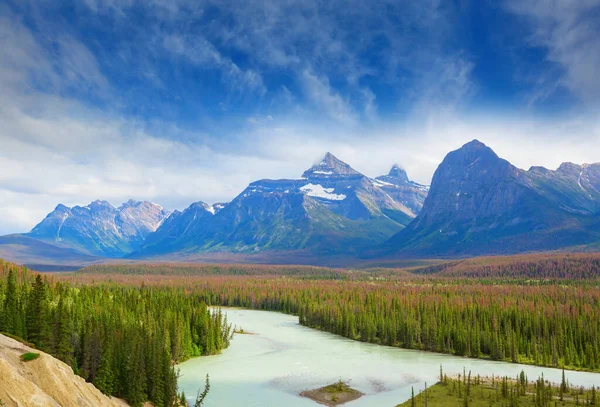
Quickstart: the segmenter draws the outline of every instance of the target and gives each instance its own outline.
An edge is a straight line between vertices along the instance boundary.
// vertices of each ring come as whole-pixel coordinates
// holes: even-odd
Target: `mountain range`
[[[429,187],[411,181],[401,167],[394,165],[388,174],[373,178],[364,175],[328,152],[320,162],[307,169],[298,179],[260,180],[252,183],[230,202],[211,205],[197,201],[184,210],[169,212],[156,204],[131,200],[117,208],[104,201],[96,201],[86,206],[69,208],[61,204],[27,234],[0,237],[0,255],[17,249],[21,256],[29,250],[38,262],[46,255],[53,261],[61,257],[83,256],[83,262],[106,258],[153,259],[193,258],[197,254],[226,254],[260,255],[267,263],[270,257],[280,259],[283,252],[291,263],[299,255],[309,255],[317,261],[333,256],[352,258],[448,257],[564,249],[573,250],[594,250],[600,240],[600,164],[579,165],[565,162],[555,171],[536,166],[523,171],[496,155],[493,150],[476,139],[447,155],[437,169]]]
[[[60,204],[25,236],[32,238],[64,248],[73,249],[87,255],[106,257],[121,257],[139,248],[150,234],[155,231],[170,214],[159,205],[148,202],[129,201],[116,208],[106,201],[97,200],[86,206],[75,206],[71,208]]]
[[[308,169],[298,179],[260,180],[252,183],[229,203],[212,207],[202,202],[196,202],[182,212],[175,211],[144,243],[140,249],[131,256],[135,258],[154,257],[169,253],[226,252],[255,253],[267,250],[306,251],[319,255],[328,254],[355,254],[362,249],[382,243],[411,222],[421,208],[426,195],[426,187],[410,181],[404,172],[396,166],[386,176],[372,179],[360,173],[328,152],[322,161]]]

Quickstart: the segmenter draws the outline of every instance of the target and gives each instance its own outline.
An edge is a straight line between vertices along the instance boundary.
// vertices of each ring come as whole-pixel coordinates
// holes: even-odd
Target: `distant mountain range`
[[[116,208],[107,202],[97,200],[86,206],[77,206],[70,208],[60,204],[37,225],[26,236],[60,247],[74,249],[84,254],[105,257],[121,257],[139,248],[148,236],[157,229],[170,213],[158,205],[148,202],[139,202],[131,200]]]
[[[382,243],[412,221],[422,206],[427,191],[426,187],[410,181],[405,172],[394,167],[387,176],[372,179],[360,173],[328,152],[321,162],[306,170],[299,179],[261,180],[252,183],[229,203],[212,207],[202,202],[195,203],[182,212],[175,211],[145,242],[131,257],[153,257],[175,252],[185,254],[201,252],[231,252],[254,253],[270,250],[307,251],[318,255],[327,254],[355,254],[362,249]]]
[[[69,208],[61,204],[28,234],[0,237],[0,255],[10,258],[11,250],[22,263],[28,252],[38,263],[46,256],[52,264],[62,257],[89,262],[104,258],[161,259],[191,258],[199,254],[242,254],[246,256],[259,256],[268,263],[271,254],[280,261],[284,252],[291,263],[296,256],[309,255],[317,262],[330,256],[353,258],[446,257],[563,249],[594,250],[600,241],[600,164],[580,165],[565,162],[555,171],[533,166],[527,171],[516,168],[476,139],[446,156],[434,174],[430,188],[411,181],[404,170],[395,165],[388,174],[373,178],[367,177],[329,153],[317,164],[306,170],[299,179],[261,180],[252,183],[230,202],[211,205],[198,201],[182,211],[168,212],[158,205],[148,202],[129,201],[117,208],[104,201],[96,201],[86,206]]]

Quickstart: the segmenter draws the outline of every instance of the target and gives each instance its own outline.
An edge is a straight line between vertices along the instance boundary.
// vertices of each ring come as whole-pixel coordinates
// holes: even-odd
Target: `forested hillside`
[[[148,400],[156,406],[172,407],[177,398],[177,374],[173,365],[194,356],[215,354],[229,345],[231,329],[220,312],[211,313],[200,298],[188,295],[180,288],[133,287],[103,284],[74,286],[68,283],[49,280],[22,267],[0,261],[0,331],[22,339],[68,364],[81,376],[105,393],[122,398],[135,407]]]
[[[440,277],[461,277],[483,279],[528,279],[543,280],[547,279],[554,280],[595,280],[600,278],[600,253],[563,253],[543,254],[538,253],[525,255],[505,256],[481,257],[449,262],[428,267],[420,268],[413,270],[415,274],[424,275],[434,275]]]

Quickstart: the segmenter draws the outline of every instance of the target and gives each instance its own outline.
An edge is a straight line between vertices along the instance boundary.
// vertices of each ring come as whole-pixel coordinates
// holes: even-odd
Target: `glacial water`
[[[438,380],[440,364],[448,375],[462,373],[464,366],[474,377],[478,374],[515,377],[523,369],[530,380],[536,379],[543,373],[545,378],[553,382],[560,383],[562,370],[498,362],[471,359],[420,351],[406,350],[354,341],[299,325],[296,317],[273,312],[235,309],[225,309],[230,323],[253,334],[236,334],[228,348],[219,355],[195,358],[179,365],[181,375],[179,383],[191,403],[199,389],[203,389],[206,373],[210,375],[211,389],[204,405],[208,407],[319,407],[314,401],[298,396],[301,391],[330,384],[340,379],[350,382],[350,386],[366,394],[361,398],[343,405],[348,407],[385,406],[392,407],[410,398],[412,386],[416,394],[427,382],[430,386]],[[571,385],[584,386],[600,385],[600,374],[568,371],[566,375]]]

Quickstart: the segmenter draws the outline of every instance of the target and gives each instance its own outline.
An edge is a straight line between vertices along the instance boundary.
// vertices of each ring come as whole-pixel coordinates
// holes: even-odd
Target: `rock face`
[[[418,214],[421,210],[425,199],[428,193],[429,187],[410,181],[405,171],[397,165],[394,165],[388,174],[376,178],[376,184],[388,194],[397,202],[401,203],[411,210],[414,215]]]
[[[429,193],[417,218],[405,229],[390,239],[386,246],[392,250],[415,255],[440,255],[502,253],[555,249],[588,244],[598,240],[598,232],[594,226],[598,221],[599,199],[598,164],[582,166],[563,164],[555,172],[535,166],[528,171],[520,170],[498,156],[481,142],[475,140],[448,154],[435,172]]]
[[[84,379],[74,374],[71,367],[49,355],[24,345],[17,341],[0,334],[0,398],[6,407],[52,407],[67,406],[90,407],[125,407],[129,405],[121,400],[109,397],[103,394],[90,383],[86,383]],[[19,356],[29,352],[41,353],[39,358],[29,362],[22,362]]]
[[[150,233],[154,232],[163,221],[168,217],[169,213],[158,205],[148,202],[140,202],[131,200],[116,208],[107,202],[97,200],[86,206],[77,206],[70,208],[60,204],[40,223],[33,228],[27,236],[60,246],[74,249],[85,254],[108,257],[120,257],[138,248]]]
[[[175,252],[227,251],[251,253],[266,250],[308,250],[321,254],[353,253],[362,248],[382,242],[411,221],[415,215],[413,209],[393,197],[399,194],[387,192],[404,187],[403,193],[407,196],[414,190],[421,197],[424,191],[409,181],[401,187],[368,178],[328,152],[322,161],[305,171],[300,179],[262,180],[251,183],[244,191],[228,204],[210,207],[202,202],[194,204],[181,213],[175,212],[147,241],[135,257],[153,256]]]

